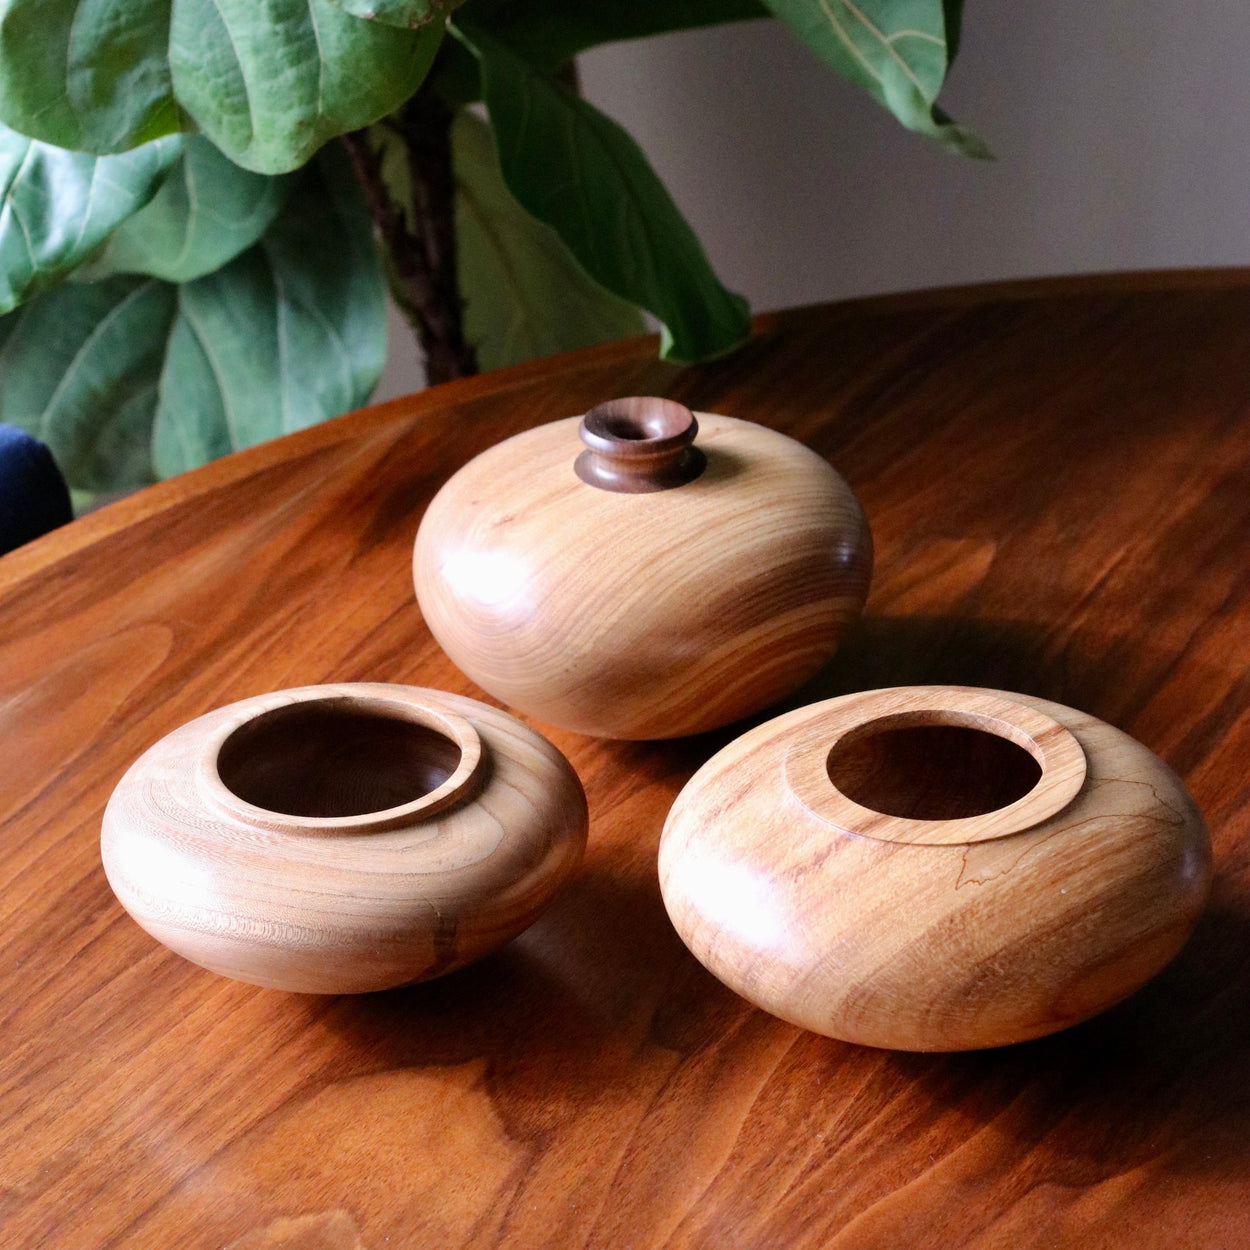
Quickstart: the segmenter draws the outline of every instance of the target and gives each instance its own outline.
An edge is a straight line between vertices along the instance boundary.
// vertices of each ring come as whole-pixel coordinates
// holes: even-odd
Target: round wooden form
[[[493,696],[548,723],[598,736],[627,739],[676,738],[730,723],[787,695],[820,668],[862,609],[871,574],[872,546],[864,515],[850,488],[825,460],[795,440],[751,422],[689,410],[669,401],[635,397],[527,431],[480,454],[457,472],[434,497],[420,525],[414,552],[414,582],[428,628],[460,669]]]
[[[476,959],[529,926],[576,865],[586,844],[587,810],[581,784],[563,756],[544,739],[506,713],[461,696],[416,687],[353,683],[304,687],[243,700],[201,716],[157,742],[126,772],[105,809],[100,846],[109,883],[127,911],[151,935],[191,961],[233,978],[275,988],[313,993],[365,992],[432,978]]]
[[[684,941],[707,968],[751,1002],[795,1024],[848,1041],[904,1050],[959,1050],[1001,1045],[1054,1032],[1097,1013],[1137,989],[1177,953],[1196,922],[1211,885],[1211,854],[1202,818],[1178,778],[1146,748],[1106,723],[1056,703],[1004,692],[943,686],[875,690],[828,700],[778,717],[737,739],[700,769],[674,802],[660,843],[659,864],[664,904]]]

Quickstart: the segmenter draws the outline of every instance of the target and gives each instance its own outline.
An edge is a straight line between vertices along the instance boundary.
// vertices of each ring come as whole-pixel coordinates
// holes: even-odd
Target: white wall
[[[992,165],[958,159],[899,127],[883,109],[833,75],[776,23],[753,23],[684,33],[596,50],[580,58],[583,92],[635,135],[698,233],[722,279],[761,309],[926,286],[1050,273],[1250,263],[1250,7],[1241,0],[1054,0],[1047,4],[969,2],[962,47],[942,100],[949,112],[981,133],[998,157]],[[379,394],[397,394],[421,384],[405,329],[392,335],[392,362]]]

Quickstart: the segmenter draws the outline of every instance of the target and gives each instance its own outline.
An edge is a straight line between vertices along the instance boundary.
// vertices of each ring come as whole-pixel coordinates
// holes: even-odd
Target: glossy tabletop
[[[446,1247],[964,1248],[1242,1248],[1250,1237],[1250,272],[1028,283],[834,305],[761,318],[751,345],[714,366],[681,369],[655,362],[653,339],[613,345],[437,388],[251,450],[136,495],[0,560],[0,1246],[327,1250]],[[876,535],[877,571],[865,619],[802,699],[883,685],[946,682],[1018,690],[1084,708],[1143,740],[1184,776],[1211,826],[1218,874],[1212,902],[1189,947],[1156,982],[1104,1016],[1059,1036],[998,1051],[927,1057],[857,1048],[793,1029],[738,1000],[689,957],[666,919],[656,882],[656,844],[670,802],[694,769],[739,729],[678,742],[618,744],[549,731],[584,779],[591,811],[590,846],[582,869],[539,923],[483,963],[428,985],[362,997],[299,997],[226,981],[168,954],[126,917],[107,887],[97,850],[102,807],[128,763],[161,735],[219,704],[275,688],[328,681],[399,681],[481,696],[432,643],[411,592],[410,547],[425,503],[456,466],[502,437],[617,395],[652,393],[781,428],[828,457],[857,490]]]

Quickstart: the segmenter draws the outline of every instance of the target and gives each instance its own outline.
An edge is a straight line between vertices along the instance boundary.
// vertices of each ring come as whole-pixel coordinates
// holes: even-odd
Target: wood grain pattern
[[[1250,273],[1092,279],[916,295],[767,316],[742,354],[696,370],[656,363],[654,339],[621,344],[444,387],[302,432],[153,488],[0,560],[0,1245],[18,1250],[256,1246],[411,1246],[841,1250],[938,1245],[955,1250],[1223,1250],[1250,1242],[1250,583]],[[688,953],[665,916],[656,878],[657,839],[670,804],[694,771],[744,727],[689,741],[637,744],[551,734],[586,784],[592,822],[586,858],[548,912],[514,942],[450,978],[378,995],[313,998],[248,987],[198,970],[145,936],[112,897],[98,857],[99,822],[116,781],[151,742],[214,707],[268,690],[333,681],[397,681],[481,697],[426,633],[411,589],[410,548],[426,502],[460,464],[504,436],[614,395],[657,394],[776,426],[835,462],[872,518],[878,563],[865,616],[795,704],[876,687],[944,683],[1014,690],[1081,708],[1155,750],[1184,780],[1209,823],[1217,868],[1211,904],[1178,959],[1138,994],[1083,1026],[1013,1048],[942,1056],[897,1054],[830,1041],[761,1013],[720,984]]]
[[[583,789],[566,760],[543,737],[500,710],[460,696],[396,684],[342,683],[287,690],[243,700],[197,718],[154,744],[127,770],[105,809],[101,839],[102,863],[114,893],[138,923],[166,946],[203,967],[252,984],[305,993],[338,994],[384,990],[446,974],[498,947],[532,923],[575,867],[584,849],[588,817]]]
[[[437,493],[422,519],[414,551],[414,582],[427,626],[460,669],[498,699],[549,724],[610,738],[649,739],[685,736],[729,724],[784,697],[819,670],[862,609],[871,572],[872,544],[862,510],[850,489],[829,464],[805,447],[753,422],[698,412],[698,440],[707,465],[691,481],[655,491],[603,489],[574,472],[583,448],[580,418],[555,421],[495,446],[466,465]],[[655,433],[654,441],[683,451],[679,434]]]
[[[1173,959],[1194,928],[1211,887],[1211,853],[1203,820],[1176,775],[1151,752],[1108,724],[1053,702],[995,691],[937,686],[878,690],[821,701],[766,722],[719,751],[683,789],[667,818],[659,849],[659,877],[666,908],[678,932],[702,964],[747,999],[787,1021],[843,1041],[910,1051],[968,1050],[1025,1041],[1075,1025],[1126,997]],[[900,806],[928,762],[923,738],[914,756],[860,753],[854,772],[831,763],[848,746],[889,743],[895,734],[920,726],[945,726],[1016,743],[1039,763],[1036,783],[1012,802],[954,819],[887,814],[854,801],[846,791],[871,779]],[[965,801],[993,778],[960,768],[946,778]]]

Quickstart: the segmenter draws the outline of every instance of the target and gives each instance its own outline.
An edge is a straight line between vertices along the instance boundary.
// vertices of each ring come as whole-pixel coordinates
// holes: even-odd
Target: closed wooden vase
[[[607,402],[587,414],[531,429],[480,454],[450,479],[432,501],[420,525],[413,558],[416,593],[429,628],[456,664],[482,688],[510,705],[547,722],[594,735],[628,740],[689,735],[734,721],[788,694],[826,662],[863,606],[871,571],[871,541],[863,514],[849,487],[822,457],[787,436],[748,421],[691,411],[666,399],[636,398]]]
[[[551,744],[508,714],[470,699],[427,689],[379,684],[309,686],[244,700],[202,716],[163,738],[135,762],[116,787],[104,814],[101,847],[107,879],[126,910],[151,935],[182,956],[215,972],[264,986],[313,993],[362,993],[428,979],[458,968],[505,942],[531,923],[579,861],[588,831],[585,797],[571,766]]]
[[[1145,747],[1106,723],[1062,705],[1023,695],[958,687],[916,687],[863,692],[808,706],[770,721],[734,741],[697,772],[673,805],[660,842],[659,869],[664,902],[678,932],[697,958],[727,985],[768,1012],[821,1034],[874,1046],[926,1052],[990,1047],[1044,1035],[1084,1020],[1132,993],[1173,958],[1192,930],[1210,889],[1211,853],[1202,818],[1178,777]]]

